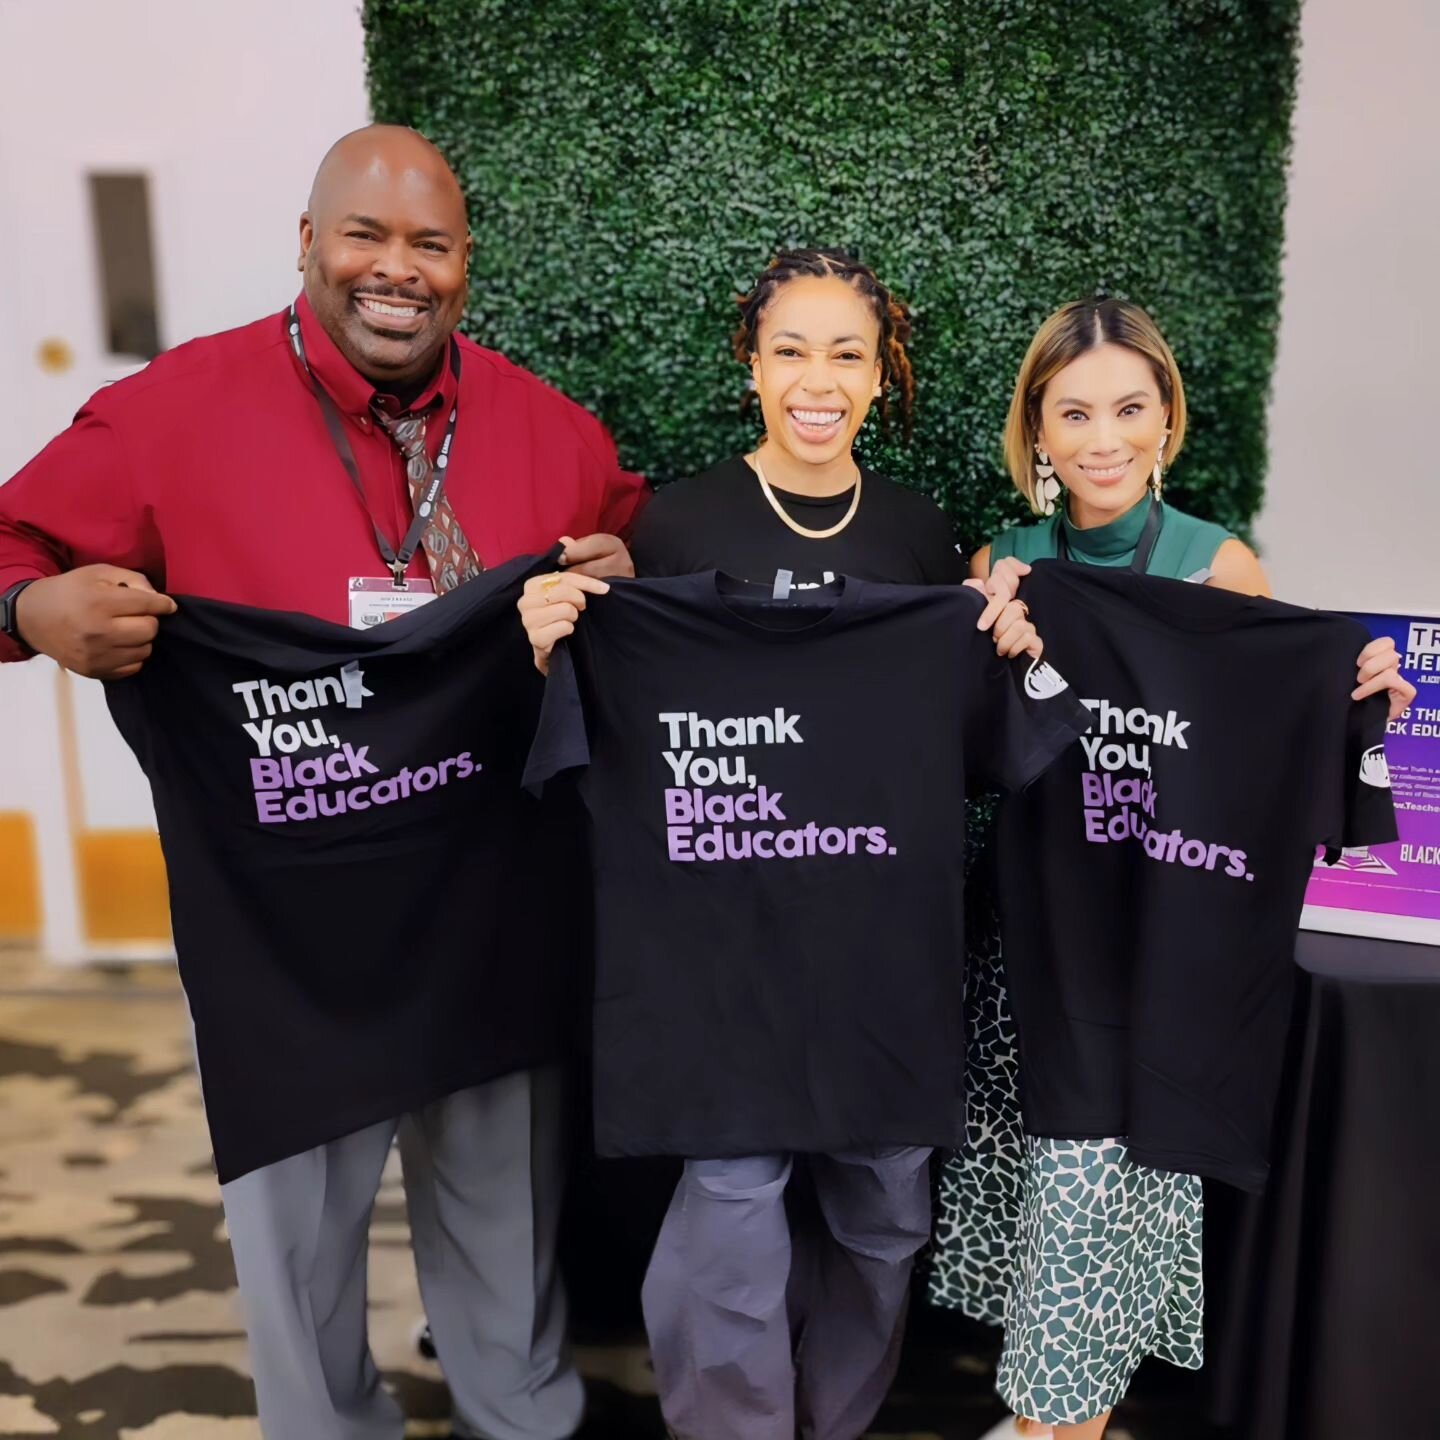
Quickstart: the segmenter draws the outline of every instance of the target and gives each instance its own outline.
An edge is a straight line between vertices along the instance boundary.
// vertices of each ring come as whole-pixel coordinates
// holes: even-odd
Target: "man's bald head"
[[[448,192],[463,225],[466,208],[459,182],[439,149],[418,131],[398,125],[372,124],[345,135],[333,145],[321,161],[311,186],[307,210],[312,216],[321,213],[359,177],[370,174],[392,178],[410,177],[411,183],[433,187],[437,194]]]
[[[463,311],[469,239],[464,200],[457,178],[437,148],[418,132],[397,125],[371,125],[346,135],[328,150],[317,171],[301,226],[301,265],[307,298],[318,319],[352,365],[381,389],[415,389],[430,378]]]

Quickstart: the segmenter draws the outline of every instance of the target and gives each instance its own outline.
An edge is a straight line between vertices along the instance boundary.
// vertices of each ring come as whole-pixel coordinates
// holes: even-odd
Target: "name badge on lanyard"
[[[315,380],[308,363],[296,308],[292,303],[285,323],[291,347],[311,386],[336,451],[370,520],[380,556],[391,572],[389,577],[350,577],[347,587],[349,625],[353,628],[369,628],[400,617],[437,598],[430,579],[407,579],[405,573],[441,500],[458,419],[458,399],[452,404],[444,436],[427,486],[417,498],[413,519],[397,551],[369,511],[362,480],[340,415],[329,395]],[[449,364],[458,389],[461,372],[460,352],[452,337],[449,343]]]
[[[397,589],[392,576],[378,577],[351,577],[348,583],[348,623],[351,628],[366,629],[397,619],[433,601],[436,597],[432,582],[427,579],[407,579],[404,589]]]

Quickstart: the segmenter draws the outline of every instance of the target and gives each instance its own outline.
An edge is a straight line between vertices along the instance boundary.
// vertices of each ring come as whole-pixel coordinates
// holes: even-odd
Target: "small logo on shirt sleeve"
[[[1027,670],[1024,681],[1025,692],[1029,697],[1038,701],[1049,699],[1066,691],[1070,687],[1064,677],[1047,662],[1036,659]]]
[[[364,672],[358,661],[352,661],[342,666],[341,679],[344,691],[346,708],[362,709],[364,698],[373,698],[373,693],[364,685]]]
[[[1362,755],[1359,774],[1361,781],[1376,788],[1391,789],[1391,779],[1383,744],[1378,744],[1366,750]]]

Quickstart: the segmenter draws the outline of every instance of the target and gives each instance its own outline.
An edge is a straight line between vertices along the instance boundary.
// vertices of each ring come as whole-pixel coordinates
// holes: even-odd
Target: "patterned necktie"
[[[483,567],[456,518],[447,493],[443,492],[421,536],[421,545],[427,560],[436,594],[445,594],[479,575]],[[426,448],[427,419],[422,413],[392,416],[377,402],[371,407],[376,420],[398,447],[406,465],[406,475],[413,508],[417,507],[433,473],[433,465]]]

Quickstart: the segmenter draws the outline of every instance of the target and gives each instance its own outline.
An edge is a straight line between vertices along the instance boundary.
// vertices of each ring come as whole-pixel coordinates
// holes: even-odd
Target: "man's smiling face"
[[[347,360],[379,389],[425,382],[435,372],[447,342],[463,313],[469,245],[465,208],[458,184],[439,152],[419,135],[398,127],[374,126],[344,138],[321,165],[301,227],[301,265],[306,296],[317,318]]]

